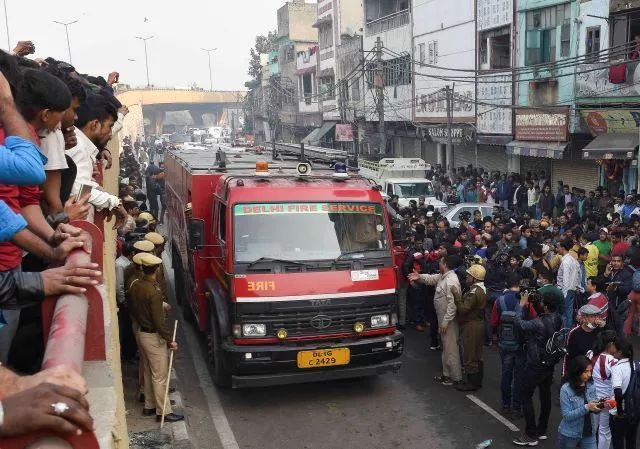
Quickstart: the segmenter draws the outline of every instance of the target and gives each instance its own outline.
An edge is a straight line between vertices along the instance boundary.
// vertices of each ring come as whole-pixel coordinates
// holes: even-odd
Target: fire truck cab
[[[171,150],[165,159],[168,236],[171,245],[177,300],[207,338],[209,361],[214,381],[219,386],[245,387],[316,381],[373,375],[399,369],[404,340],[396,325],[396,277],[392,254],[392,239],[384,202],[374,182],[365,178],[348,174],[344,163],[338,161],[332,169],[326,164],[301,164],[296,159],[255,154],[248,152],[228,154],[221,149],[217,151]]]

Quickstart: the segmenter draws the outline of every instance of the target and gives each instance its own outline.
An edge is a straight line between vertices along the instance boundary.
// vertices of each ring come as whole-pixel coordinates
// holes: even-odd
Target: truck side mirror
[[[200,219],[190,219],[188,225],[189,248],[193,250],[197,250],[204,245],[204,221]]]

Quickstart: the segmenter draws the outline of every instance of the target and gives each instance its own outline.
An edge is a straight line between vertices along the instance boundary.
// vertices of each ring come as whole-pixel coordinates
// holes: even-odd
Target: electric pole
[[[146,70],[147,84],[147,88],[151,87],[150,86],[149,67],[148,62],[147,41],[151,39],[155,36],[151,35],[153,36],[143,37],[138,37],[137,35],[136,39],[142,40],[144,42],[145,60]]]
[[[212,74],[211,56],[211,52],[213,52],[217,50],[217,48],[213,48],[209,49],[205,48],[201,48],[201,50],[205,51],[207,53],[208,57],[209,76],[210,80],[210,91],[213,91]]]
[[[75,21],[67,22],[53,21],[53,22],[63,26],[65,27],[66,37],[68,49],[69,63],[72,64],[71,52],[70,47],[70,41],[69,37],[68,28],[69,26],[78,22],[78,20],[73,20]]]
[[[447,114],[448,128],[447,135],[446,158],[447,169],[452,172],[454,168],[454,153],[452,133],[452,124],[453,116],[452,118],[453,106],[453,96],[455,85],[455,83],[451,89],[448,84],[446,87],[446,96]]]
[[[380,151],[382,154],[386,154],[387,148],[387,143],[385,127],[384,93],[384,83],[383,52],[383,43],[380,37],[378,37],[376,43],[376,59],[377,63],[376,68],[376,74],[374,78],[374,82],[378,101],[377,104],[378,118],[379,116],[378,130],[380,137]]]

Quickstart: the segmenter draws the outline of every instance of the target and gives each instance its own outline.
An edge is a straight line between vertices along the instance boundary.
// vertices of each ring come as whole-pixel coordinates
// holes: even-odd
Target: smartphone
[[[75,198],[76,202],[80,201],[80,199],[88,194],[90,194],[93,188],[91,185],[88,185],[82,184]]]

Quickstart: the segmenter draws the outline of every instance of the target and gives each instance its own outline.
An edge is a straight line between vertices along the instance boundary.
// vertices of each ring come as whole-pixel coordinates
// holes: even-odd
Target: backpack
[[[624,414],[628,422],[633,423],[640,421],[640,380],[638,376],[638,371],[640,371],[640,362],[636,361],[637,362],[630,363],[631,371],[630,381],[629,382],[628,387],[623,396],[623,408]]]
[[[634,272],[632,276],[632,288],[634,292],[640,293],[640,270],[634,270]]]
[[[553,324],[550,319],[541,319],[546,331],[545,334],[546,341],[544,343],[544,347],[540,348],[539,356],[541,365],[548,367],[553,367],[567,355],[567,339],[570,329],[564,327],[554,332]]]
[[[516,330],[515,318],[516,314],[515,310],[507,310],[505,296],[501,295],[497,300],[501,311],[500,318],[500,323],[498,329],[498,334],[499,338],[498,343],[499,348],[506,351],[514,351],[518,349],[520,345]]]

